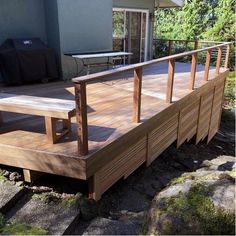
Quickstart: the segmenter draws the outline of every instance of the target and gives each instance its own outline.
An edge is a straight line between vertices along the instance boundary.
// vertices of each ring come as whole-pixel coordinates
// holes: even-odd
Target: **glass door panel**
[[[147,13],[145,12],[125,9],[125,10],[114,11],[113,14],[113,50],[131,52],[133,55],[129,56],[126,63],[136,63],[145,61],[147,52],[146,53],[147,46],[146,48],[147,41],[146,36],[147,38]]]

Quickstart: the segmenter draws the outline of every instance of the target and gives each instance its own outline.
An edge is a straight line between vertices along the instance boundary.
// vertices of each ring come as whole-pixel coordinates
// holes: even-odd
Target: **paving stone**
[[[139,233],[140,229],[139,226],[137,229],[137,226],[131,222],[126,223],[119,221],[102,218],[98,217],[92,221],[88,227],[84,232],[83,235],[135,235]]]
[[[28,194],[22,198],[14,209],[8,213],[6,217],[9,222],[13,222],[30,225],[34,227],[39,227],[47,230],[49,234],[60,235],[65,233],[69,234],[78,220],[80,211],[79,210],[78,204],[73,204],[72,206],[68,206],[65,202],[59,200],[57,201],[45,201],[37,197],[32,196],[31,194]]]
[[[5,213],[24,193],[24,188],[13,184],[9,181],[1,181],[0,179],[0,212]]]

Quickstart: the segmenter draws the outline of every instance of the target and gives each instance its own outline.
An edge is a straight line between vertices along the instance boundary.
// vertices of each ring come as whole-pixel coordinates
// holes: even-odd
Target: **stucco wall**
[[[110,0],[58,0],[58,17],[59,21],[60,41],[62,57],[61,56],[62,62],[63,78],[66,79],[76,76],[76,64],[73,58],[64,56],[63,53],[70,52],[78,52],[101,51],[112,50],[112,1]],[[81,70],[81,66],[79,66],[78,70]],[[82,64],[81,63],[78,59],[78,64]]]
[[[45,25],[45,21],[44,0],[1,0],[0,3],[0,45],[6,38],[13,38],[34,37],[38,37],[45,41],[47,40],[46,33]]]

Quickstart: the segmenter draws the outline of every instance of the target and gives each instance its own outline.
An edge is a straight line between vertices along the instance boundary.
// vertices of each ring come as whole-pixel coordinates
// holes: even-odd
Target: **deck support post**
[[[210,62],[211,60],[211,49],[208,49],[207,52],[206,59],[205,68],[204,77],[204,81],[208,81],[209,77]]]
[[[172,48],[173,42],[174,41],[170,40],[168,42],[168,55],[171,55],[172,51]]]
[[[196,40],[194,43],[194,50],[197,50],[199,45],[198,41]]]
[[[217,58],[216,67],[216,73],[215,71],[216,75],[219,75],[220,71],[221,64],[222,54],[222,47],[219,47],[218,50]]]
[[[194,53],[192,56],[191,72],[190,79],[189,89],[192,90],[194,90],[195,79],[196,75],[197,61],[197,53]]]
[[[231,51],[231,44],[229,44],[228,46],[227,44],[227,49],[225,58],[225,62],[224,67],[225,69],[229,68],[230,53]]]
[[[86,84],[85,82],[81,82],[79,83],[75,83],[75,93],[76,113],[77,128],[78,138],[78,154],[81,156],[87,155],[88,153],[88,134],[87,115],[87,105],[86,88]]]
[[[28,183],[31,183],[41,177],[43,174],[42,172],[39,172],[26,169],[23,169],[23,171],[24,181]]]
[[[168,74],[167,88],[166,97],[166,101],[167,103],[171,103],[172,102],[173,90],[174,79],[175,67],[175,59],[171,59],[170,61],[169,59]]]
[[[133,102],[133,122],[138,123],[140,122],[141,112],[141,99],[142,81],[142,67],[141,67],[134,70],[134,85]]]

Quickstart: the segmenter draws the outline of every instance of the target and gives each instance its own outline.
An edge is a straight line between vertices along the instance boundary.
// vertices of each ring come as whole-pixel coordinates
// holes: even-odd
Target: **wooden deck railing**
[[[161,39],[154,39],[153,41],[154,51],[156,51],[156,47],[163,45],[163,44],[166,45],[167,49],[167,54],[165,55],[170,55],[175,54],[176,46],[177,43],[177,48],[181,46],[182,45],[184,45],[184,50],[194,50],[202,48],[207,48],[205,47],[213,46],[217,44],[222,44],[226,42],[216,41],[196,40],[181,40]],[[227,54],[227,47],[225,46],[222,51],[222,58],[226,59],[229,58]],[[214,49],[216,50],[212,50],[211,57],[214,61],[214,58],[216,61],[218,52],[216,49],[218,48]],[[158,54],[157,56],[156,54],[156,58],[159,58]],[[155,54],[154,52],[154,56],[155,58]],[[226,62],[227,64],[230,62]],[[162,55],[161,55],[162,57],[164,56]]]
[[[133,121],[139,123],[141,114],[141,104],[142,82],[142,77],[144,68],[148,66],[156,64],[162,62],[168,62],[169,64],[167,85],[166,94],[166,102],[171,104],[172,100],[175,69],[175,61],[180,58],[188,56],[192,56],[192,62],[189,83],[189,89],[194,90],[197,62],[198,53],[202,52],[206,52],[206,60],[205,65],[204,80],[208,82],[210,64],[211,58],[211,54],[212,50],[217,49],[218,51],[216,67],[215,72],[217,76],[220,73],[222,50],[223,47],[227,47],[226,57],[224,67],[228,69],[229,56],[230,54],[231,42],[224,43],[220,43],[217,45],[205,48],[177,54],[141,63],[130,65],[112,70],[75,78],[72,80],[75,85],[76,118],[77,120],[78,142],[78,154],[81,156],[87,155],[89,150],[88,149],[88,133],[87,114],[87,110],[86,87],[87,83],[95,82],[105,78],[120,74],[126,72],[134,71],[134,82],[133,105]],[[196,49],[199,43],[195,43]]]

